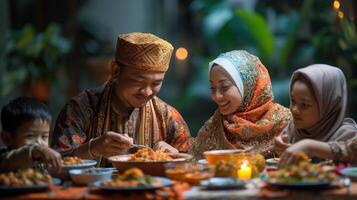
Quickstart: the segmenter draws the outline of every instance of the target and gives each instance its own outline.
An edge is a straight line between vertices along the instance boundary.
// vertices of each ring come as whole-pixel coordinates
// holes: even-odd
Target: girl
[[[302,150],[310,156],[320,156],[329,158],[329,156],[323,156],[319,150],[315,151],[308,151],[308,148],[301,148],[306,142],[310,145],[313,144],[318,146],[322,143],[313,142],[313,140],[317,140],[321,142],[329,142],[330,145],[337,144],[332,141],[344,141],[356,139],[357,127],[353,119],[345,118],[345,114],[347,106],[347,92],[345,76],[340,69],[328,65],[320,64],[315,64],[295,71],[292,76],[290,89],[291,91],[290,97],[291,101],[290,109],[293,116],[293,120],[284,131],[287,135],[277,137],[275,148],[279,153],[288,148],[285,154],[281,155],[281,164],[292,163],[297,157],[291,156],[293,152]],[[309,139],[290,147],[291,143],[295,143],[304,139]]]

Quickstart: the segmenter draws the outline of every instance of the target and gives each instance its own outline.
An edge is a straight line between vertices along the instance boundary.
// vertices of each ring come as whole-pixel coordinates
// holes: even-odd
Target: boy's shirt
[[[37,169],[38,162],[34,161],[31,156],[33,148],[38,144],[30,144],[32,145],[28,145],[18,148],[14,149],[4,148],[0,150],[0,172],[13,171],[24,168],[31,168],[36,167]]]

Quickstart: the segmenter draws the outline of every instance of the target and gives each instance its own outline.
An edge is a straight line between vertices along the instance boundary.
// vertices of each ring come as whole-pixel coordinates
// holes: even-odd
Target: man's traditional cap
[[[168,42],[150,33],[145,33],[135,32],[133,33],[119,35],[117,42],[116,51],[116,61],[127,66],[133,67],[147,71],[155,71],[166,72],[168,69],[171,57],[173,50],[173,46]]]

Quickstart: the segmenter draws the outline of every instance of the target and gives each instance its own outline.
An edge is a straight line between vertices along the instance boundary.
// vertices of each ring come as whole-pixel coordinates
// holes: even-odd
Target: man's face
[[[115,88],[115,93],[118,98],[128,107],[138,108],[143,106],[151,99],[160,91],[165,74],[165,72],[145,71],[131,67],[121,67],[118,73]]]

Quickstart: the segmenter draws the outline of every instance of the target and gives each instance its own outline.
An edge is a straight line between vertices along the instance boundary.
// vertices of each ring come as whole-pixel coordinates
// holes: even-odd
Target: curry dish
[[[162,151],[158,150],[154,150],[146,148],[141,148],[143,149],[139,149],[135,154],[132,154],[129,160],[130,161],[143,162],[145,162],[150,161],[148,162],[157,161],[169,161],[173,160],[170,155]]]

